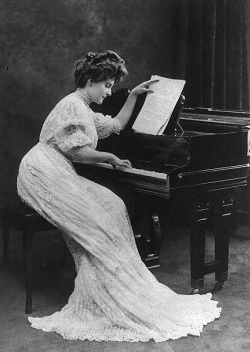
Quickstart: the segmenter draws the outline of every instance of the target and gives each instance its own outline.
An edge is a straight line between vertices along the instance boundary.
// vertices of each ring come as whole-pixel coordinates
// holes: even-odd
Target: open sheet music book
[[[159,79],[159,82],[153,83],[150,87],[155,93],[148,93],[145,102],[134,123],[132,129],[138,132],[156,135],[162,134],[166,127],[177,102],[178,101],[182,91],[185,84],[184,80],[171,79],[163,77],[156,75],[152,75],[150,80],[155,80]]]

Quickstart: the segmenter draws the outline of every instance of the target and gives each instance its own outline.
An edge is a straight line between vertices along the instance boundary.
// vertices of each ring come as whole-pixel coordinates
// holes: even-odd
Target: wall
[[[126,61],[130,75],[125,85],[129,88],[146,79],[153,73],[167,75],[168,61],[170,57],[164,50],[166,34],[170,29],[168,23],[168,0],[106,0],[102,1],[94,0],[2,0],[0,4],[0,38],[1,48],[0,65],[1,69],[0,108],[1,113],[0,128],[1,133],[0,156],[0,179],[15,182],[19,162],[22,156],[37,142],[40,129],[44,120],[51,109],[58,100],[74,88],[73,80],[74,62],[89,51],[97,51],[105,49],[111,49],[117,51]]]
[[[75,61],[89,51],[97,51],[105,49],[111,49],[116,51],[125,59],[130,74],[124,86],[129,88],[155,74],[171,77],[174,58],[173,32],[176,28],[173,19],[174,5],[182,0],[21,0],[0,0],[0,43],[1,47],[0,64],[0,110],[1,114],[0,125],[0,181],[15,182],[19,163],[22,157],[38,140],[41,127],[44,120],[57,101],[74,89],[73,74]],[[250,14],[250,4],[247,10]],[[250,27],[250,20],[248,15],[248,23]]]
[[[246,9],[245,13],[246,19],[247,33],[246,37],[247,45],[247,49],[248,65],[248,72],[250,72],[250,59],[249,61],[250,55],[250,2],[248,1],[246,1]],[[250,77],[250,74],[249,75]]]

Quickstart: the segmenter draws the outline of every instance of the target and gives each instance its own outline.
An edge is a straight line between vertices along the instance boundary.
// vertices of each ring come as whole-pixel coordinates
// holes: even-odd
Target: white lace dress
[[[39,143],[25,155],[20,165],[17,185],[20,197],[44,217],[59,228],[74,258],[77,272],[74,289],[64,309],[49,316],[39,318],[29,317],[32,327],[49,332],[57,332],[67,339],[74,339],[104,341],[148,341],[153,338],[156,342],[183,337],[189,334],[199,336],[204,325],[219,317],[221,309],[217,307],[217,302],[213,301],[211,294],[201,295],[179,295],[157,281],[141,260],[136,247],[133,233],[126,209],[122,200],[108,189],[78,175],[70,161],[78,148],[90,147],[95,148],[98,138],[104,138],[114,132],[119,134],[120,126],[119,121],[90,110],[80,89],[67,96],[58,103],[46,119],[41,132]]]

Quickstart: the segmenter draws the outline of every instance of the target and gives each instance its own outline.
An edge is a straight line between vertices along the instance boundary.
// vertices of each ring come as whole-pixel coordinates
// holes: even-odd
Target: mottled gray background
[[[38,140],[39,132],[43,122],[55,103],[74,88],[73,79],[74,64],[77,59],[89,51],[97,51],[105,49],[111,49],[116,51],[125,58],[130,75],[124,85],[129,88],[155,74],[172,77],[175,58],[174,34],[177,30],[173,15],[174,5],[182,2],[178,0],[22,0],[0,0],[0,83],[0,110],[1,114],[0,123],[0,164],[0,181],[15,181],[19,163],[21,158]]]

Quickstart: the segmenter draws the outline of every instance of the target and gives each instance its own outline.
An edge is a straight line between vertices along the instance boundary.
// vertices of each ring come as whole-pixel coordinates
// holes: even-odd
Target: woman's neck
[[[89,106],[91,102],[91,101],[89,97],[84,88],[77,88],[76,92],[78,96],[82,99],[87,106]]]

